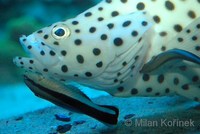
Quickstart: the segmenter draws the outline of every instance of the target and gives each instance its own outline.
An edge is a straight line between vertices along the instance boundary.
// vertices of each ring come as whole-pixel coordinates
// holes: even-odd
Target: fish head
[[[29,58],[22,57],[18,57],[14,59],[14,63],[19,66],[29,71],[36,72],[47,75],[52,76],[52,75],[56,78],[64,80],[70,79],[71,80],[79,78],[82,79],[88,78],[92,78],[97,76],[103,72],[108,64],[114,56],[114,53],[110,53],[111,47],[108,45],[109,41],[104,41],[104,39],[97,38],[101,32],[105,30],[97,26],[94,28],[95,24],[90,24],[86,25],[81,23],[77,24],[78,22],[74,20],[68,20],[64,22],[58,22],[35,32],[28,36],[23,35],[20,39],[20,42],[24,49],[30,56]],[[94,34],[91,33],[98,29]]]
[[[122,73],[125,69],[131,71],[131,66],[135,66],[132,64],[142,64],[133,59],[140,56],[141,62],[143,58],[147,47],[140,43],[144,34],[151,28],[152,24],[148,20],[143,12],[138,12],[111,18],[102,22],[88,21],[84,16],[80,16],[62,22],[58,22],[33,33],[28,36],[21,36],[20,41],[25,50],[30,54],[30,58],[16,57],[13,62],[26,70],[35,72],[52,77],[61,81],[72,81],[91,86],[99,87],[104,84],[106,80],[112,85],[113,81],[115,80],[118,73]],[[104,77],[113,77],[105,80]],[[125,66],[127,62],[128,66]],[[135,70],[139,72],[139,69]]]

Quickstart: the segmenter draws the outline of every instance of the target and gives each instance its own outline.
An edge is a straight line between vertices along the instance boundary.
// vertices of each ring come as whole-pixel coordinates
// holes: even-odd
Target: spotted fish
[[[40,95],[41,90],[44,98],[64,107],[68,104],[61,98],[56,98],[55,94],[60,93],[66,98],[72,95],[68,91],[64,92],[63,88],[71,92],[75,92],[74,88],[64,86],[73,82],[99,90],[103,90],[114,96],[121,97],[148,96],[159,96],[173,94],[177,94],[192,99],[196,101],[200,101],[200,11],[200,0],[165,0],[161,1],[151,0],[103,0],[103,1],[72,19],[55,23],[38,31],[28,36],[21,36],[20,41],[25,50],[30,54],[30,58],[20,57],[16,57],[13,62],[18,66],[23,68],[30,73],[25,76],[25,83],[36,93]],[[98,111],[102,111],[106,114],[112,113],[115,119],[118,115],[118,110],[113,107],[104,107],[104,110],[98,107]],[[96,105],[80,92],[73,93],[83,97],[75,97],[75,99],[81,101],[86,105]],[[102,119],[106,117],[100,114],[98,120],[110,124],[117,124],[117,118],[112,123]],[[51,81],[55,86],[51,86],[40,81],[39,77],[43,77],[43,81]],[[81,111],[78,106],[70,106]],[[89,113],[86,110],[85,114]],[[44,91],[42,89],[49,89]]]

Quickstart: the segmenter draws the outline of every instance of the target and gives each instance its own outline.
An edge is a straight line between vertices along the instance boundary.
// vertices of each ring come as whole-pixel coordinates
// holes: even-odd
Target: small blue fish
[[[25,74],[25,82],[35,94],[56,104],[65,108],[81,112],[90,116],[104,123],[111,124],[116,124],[118,116],[118,108],[111,106],[100,106],[93,103],[89,98],[70,83],[74,82],[98,90],[103,90],[114,96],[121,97],[150,96],[160,96],[172,94],[177,94],[200,102],[200,5],[200,0],[167,0],[163,1],[143,0],[103,0],[103,1],[74,18],[62,22],[58,22],[48,27],[46,27],[28,36],[21,36],[20,42],[26,51],[31,54],[29,58],[21,57],[17,57],[13,60],[16,65],[25,69],[28,73]],[[87,110],[89,105],[91,110]]]

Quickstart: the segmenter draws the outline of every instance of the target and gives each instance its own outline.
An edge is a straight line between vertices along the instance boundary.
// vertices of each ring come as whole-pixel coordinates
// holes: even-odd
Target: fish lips
[[[40,39],[36,37],[34,36],[36,35],[32,34],[28,36],[23,35],[19,40],[21,45],[22,45],[23,48],[30,57],[31,58],[33,58],[39,62],[43,65],[47,67],[52,66],[50,67],[57,65],[57,64],[60,60],[59,59],[59,55],[57,55],[55,51],[50,47],[41,41],[40,40]]]

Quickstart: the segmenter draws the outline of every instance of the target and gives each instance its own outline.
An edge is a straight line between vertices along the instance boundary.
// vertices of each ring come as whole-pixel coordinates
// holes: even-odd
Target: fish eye
[[[70,32],[68,28],[64,27],[54,27],[52,31],[52,36],[56,39],[61,39],[65,37],[68,37],[70,34]]]

